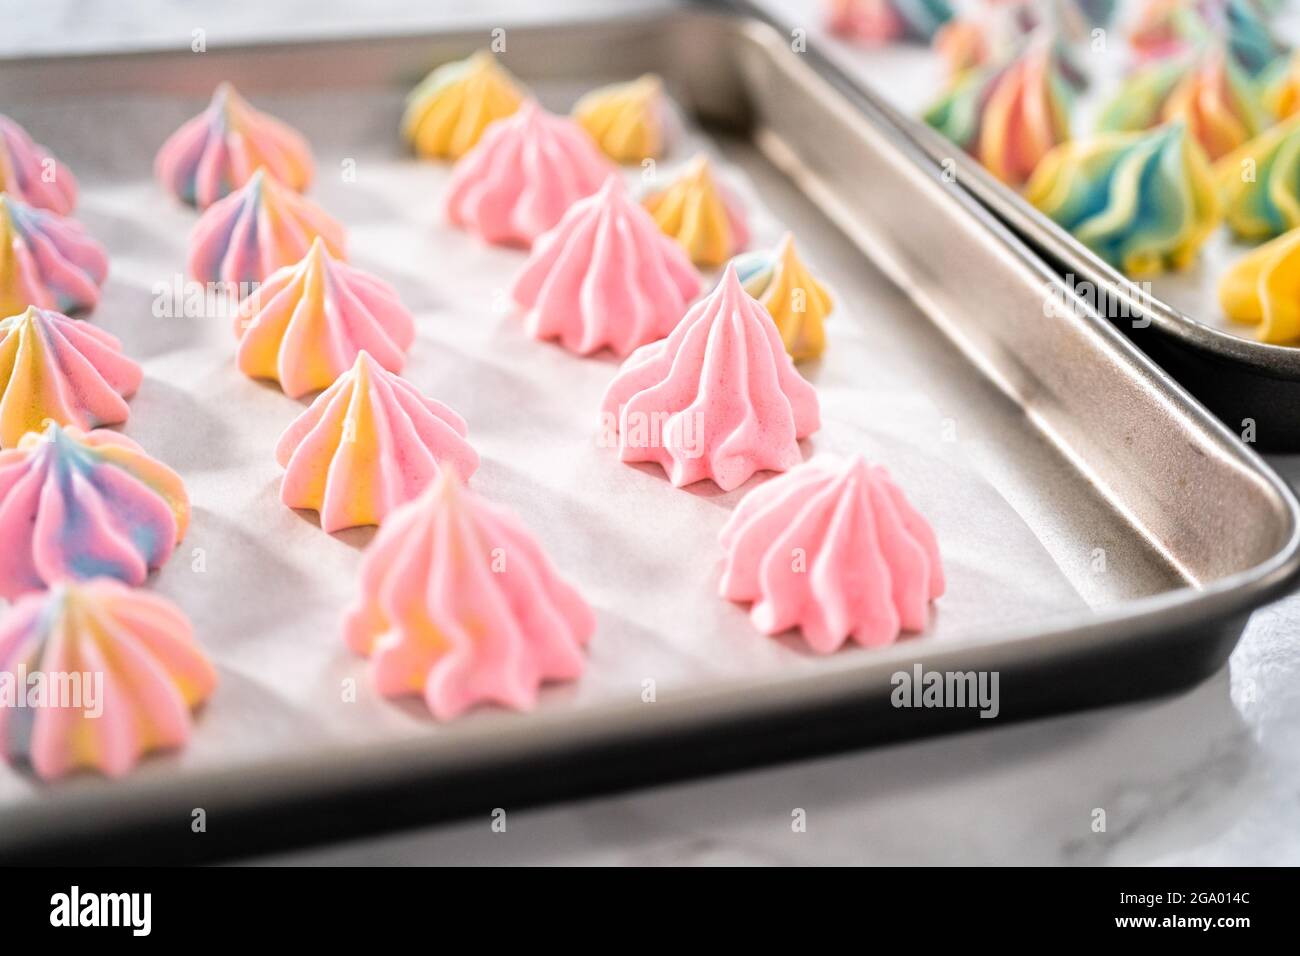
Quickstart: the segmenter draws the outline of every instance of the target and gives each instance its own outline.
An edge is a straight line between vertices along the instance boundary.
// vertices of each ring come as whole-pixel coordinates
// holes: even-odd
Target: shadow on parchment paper
[[[132,415],[139,421],[148,423],[150,453],[161,460],[175,462],[186,472],[220,471],[228,467],[238,451],[229,423],[195,395],[147,375],[131,405]]]

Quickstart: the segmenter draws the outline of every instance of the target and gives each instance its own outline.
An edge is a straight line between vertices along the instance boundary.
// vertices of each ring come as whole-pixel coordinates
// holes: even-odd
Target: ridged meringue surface
[[[774,320],[786,350],[795,361],[811,360],[820,356],[825,348],[824,321],[833,309],[833,302],[828,292],[811,274],[797,254],[792,233],[786,233],[773,251],[744,254],[735,260],[736,269],[744,290],[760,302]]]
[[[694,158],[679,177],[663,190],[649,192],[642,201],[662,231],[680,244],[694,264],[702,268],[717,268],[749,244],[749,231],[741,206],[723,185],[717,182],[707,157],[701,155]]]
[[[870,43],[880,43],[902,40],[929,42],[939,28],[954,17],[953,11],[947,0],[830,0],[827,21],[828,29],[837,35]]]
[[[188,498],[181,478],[127,437],[102,429],[87,432],[51,423],[43,433],[28,432],[15,448],[0,451],[0,587],[0,596],[8,599],[70,579],[111,577],[137,586],[165,562],[186,531],[189,515]]]
[[[1300,112],[1300,52],[1292,54],[1284,64],[1269,72],[1263,80],[1265,106],[1276,120],[1284,120]]]
[[[57,161],[47,148],[34,142],[22,125],[0,113],[0,192],[7,193],[30,206],[48,210],[62,216],[69,216],[75,208],[78,191],[76,179],[67,167]]]
[[[16,314],[31,306],[72,314],[92,310],[98,302],[102,285],[108,274],[108,257],[103,247],[90,236],[79,222],[48,210],[32,207],[8,194],[0,193],[0,317]]]
[[[235,330],[239,340],[236,360],[240,371],[251,377],[275,380],[290,398],[328,387],[353,365],[360,351],[365,350],[388,371],[399,372],[415,336],[414,319],[389,283],[332,257],[323,241],[318,236],[301,262],[274,272],[260,287],[257,295],[241,302]]]
[[[629,197],[620,176],[612,173],[599,192],[574,204],[555,228],[540,238],[512,287],[511,298],[524,313],[527,331],[538,339],[556,339],[567,349],[583,356],[607,347],[622,357],[640,346],[668,335],[701,289],[699,276],[678,244],[663,234],[648,213]]]
[[[514,114],[490,126],[476,146],[456,163],[446,190],[446,212],[451,223],[473,232],[491,244],[530,247],[537,238],[557,224],[571,204],[597,191],[613,168],[586,134],[572,119],[548,113],[530,99]]]
[[[14,448],[27,432],[42,431],[48,421],[85,430],[126,421],[129,411],[125,400],[135,393],[144,377],[140,366],[123,354],[117,338],[99,328],[54,312],[30,307],[24,313],[0,320],[0,448]]]
[[[454,471],[447,470],[415,500],[392,513],[366,551],[361,566],[361,598],[345,615],[344,630],[348,646],[373,660],[374,684],[383,696],[421,695],[435,719],[448,720],[481,703],[523,710],[533,709],[543,683],[578,679],[584,667],[584,648],[595,628],[594,614],[579,594],[560,577],[534,537],[512,514],[463,488]]]
[[[919,632],[928,625],[930,603],[943,595],[945,584],[936,536],[924,517],[914,509],[883,468],[869,466],[860,455],[844,461],[823,454],[755,488],[741,500],[719,535],[726,559],[719,592],[728,600],[752,603],[750,617],[756,628],[767,635],[799,627],[810,648],[821,655],[835,652],[849,640],[868,648],[893,643],[902,631]]]
[[[1225,315],[1234,321],[1256,325],[1256,336],[1262,342],[1282,344],[1300,341],[1300,231],[1294,229],[1252,250],[1235,263],[1221,276],[1218,292]]]
[[[0,671],[28,676],[43,673],[50,694],[64,681],[84,687],[76,706],[51,706],[51,699],[30,709],[0,708],[0,752],[10,762],[28,762],[39,777],[49,781],[80,769],[96,769],[114,778],[127,773],[147,752],[182,747],[190,737],[193,711],[212,694],[217,682],[216,670],[194,638],[191,625],[182,611],[168,600],[106,577],[78,583],[68,582],[21,598],[0,620]],[[101,680],[102,699],[91,701]]]
[[[478,455],[466,440],[467,428],[463,419],[444,404],[424,396],[409,382],[390,372],[364,350],[359,353],[352,368],[337,379],[284,431],[274,451],[277,462],[285,469],[280,498],[288,507],[318,511],[322,529],[328,533],[350,527],[381,524],[392,510],[416,497],[440,472],[451,468],[466,481],[478,467]]]
[[[573,108],[573,117],[591,136],[608,157],[619,163],[633,163],[663,155],[666,147],[668,114],[661,79],[654,75],[645,75],[634,81],[609,85],[590,92],[582,97]]]
[[[609,438],[616,440],[622,462],[658,462],[676,487],[711,478],[724,492],[739,486],[759,470],[785,471],[803,461],[798,441],[820,428],[819,403],[815,389],[796,370],[767,311],[742,288],[733,265],[728,265],[716,289],[687,313],[668,338],[639,348],[627,359],[607,389],[602,402],[602,423]]]
[[[1268,239],[1300,226],[1300,117],[1294,117],[1275,126],[1220,160],[1214,168],[1223,203],[1225,221],[1234,234],[1245,239]]]
[[[289,125],[252,107],[228,82],[217,86],[209,106],[202,113],[186,122],[165,141],[155,157],[155,175],[165,188],[182,201],[203,209],[246,184],[258,169],[264,168],[282,184],[302,193],[312,182],[314,165],[310,148],[305,138]]]
[[[467,59],[442,65],[434,70],[408,94],[402,122],[402,135],[421,157],[458,159],[477,144],[490,124],[517,111],[524,98],[520,86],[489,51],[480,50]]]

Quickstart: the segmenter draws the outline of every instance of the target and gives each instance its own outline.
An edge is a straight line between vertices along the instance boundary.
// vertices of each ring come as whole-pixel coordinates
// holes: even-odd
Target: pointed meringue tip
[[[621,174],[614,170],[608,174],[603,183],[599,192],[602,196],[617,195],[623,192],[625,188]]]
[[[728,261],[725,266],[723,273],[719,281],[719,286],[724,287],[729,291],[744,291],[733,259]]]
[[[308,251],[303,259],[319,260],[325,258],[331,258],[328,249],[320,235],[316,235],[312,240],[311,244]]]

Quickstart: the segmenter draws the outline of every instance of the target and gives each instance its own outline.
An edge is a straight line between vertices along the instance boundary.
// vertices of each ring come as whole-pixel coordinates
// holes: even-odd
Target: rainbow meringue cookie
[[[53,700],[47,693],[33,703],[28,692],[24,707],[0,706],[0,752],[11,763],[28,763],[40,779],[53,780],[80,769],[97,769],[113,778],[127,773],[148,752],[182,747],[191,735],[192,712],[212,694],[217,682],[216,670],[194,638],[191,625],[181,610],[162,597],[131,588],[109,577],[77,583],[66,582],[19,599],[0,621],[0,672],[13,675],[20,692],[29,691],[37,674],[51,694],[59,676],[78,700]]]
[[[734,260],[737,273],[744,289],[764,306],[775,322],[786,350],[795,361],[811,360],[820,356],[825,348],[824,320],[832,311],[833,303],[829,293],[809,272],[795,251],[793,234],[787,232],[773,251],[744,254]]]
[[[1180,122],[1149,132],[1104,134],[1063,144],[1046,156],[1026,188],[1026,198],[1105,261],[1133,277],[1187,267],[1221,218],[1213,174],[1203,151]]]
[[[489,243],[526,248],[558,223],[571,204],[596,192],[613,169],[588,136],[572,119],[551,114],[529,99],[514,114],[490,126],[478,144],[455,164],[446,193],[446,211],[450,223],[474,232]]]
[[[741,206],[728,189],[716,180],[707,157],[701,154],[694,158],[677,178],[665,189],[652,191],[641,200],[662,231],[680,244],[694,264],[702,268],[717,268],[749,244],[749,231]]]
[[[513,285],[510,296],[522,311],[528,332],[538,339],[557,339],[566,349],[585,356],[607,347],[621,357],[640,346],[668,335],[700,291],[700,278],[679,245],[661,233],[651,216],[630,198],[620,176],[611,174],[599,192],[574,204],[555,228],[541,237]]]
[[[767,311],[743,290],[734,266],[728,265],[715,291],[691,308],[667,339],[638,348],[624,363],[602,399],[602,441],[617,446],[622,462],[658,462],[676,487],[711,478],[723,491],[733,490],[761,470],[784,471],[803,461],[798,442],[820,428],[819,403],[815,389],[796,370]]]
[[[46,148],[34,142],[22,126],[0,113],[0,192],[7,193],[32,207],[45,209],[62,216],[70,215],[75,207],[78,192],[76,180],[66,166],[56,160]]]
[[[290,126],[254,108],[236,92],[231,84],[223,82],[216,88],[210,104],[202,113],[186,122],[164,142],[155,159],[155,175],[165,188],[184,202],[204,209],[247,183],[257,170],[264,168],[282,184],[300,192],[307,190],[313,176],[313,162],[310,148],[305,138]]]
[[[1280,120],[1288,118],[1300,112],[1300,52],[1296,52],[1261,77],[1265,106],[1274,118]]]
[[[584,648],[595,630],[594,614],[579,594],[559,576],[533,536],[512,514],[464,489],[454,471],[446,469],[420,497],[392,513],[362,557],[360,599],[345,615],[344,634],[350,648],[372,659],[375,685],[383,696],[421,695],[435,719],[448,720],[483,702],[522,711],[533,709],[543,683],[578,679],[584,667]]]
[[[1218,293],[1224,313],[1233,321],[1255,325],[1258,341],[1276,344],[1296,344],[1300,339],[1300,230],[1293,229],[1251,251],[1231,266],[1220,279]]]
[[[858,455],[846,461],[821,455],[755,488],[741,500],[719,535],[726,559],[719,592],[728,600],[752,603],[750,617],[757,630],[770,635],[798,627],[813,652],[831,654],[849,641],[872,648],[894,642],[902,631],[919,632],[928,625],[930,603],[944,594],[945,582],[936,536],[926,520],[913,508],[883,468],[870,466]]]
[[[49,421],[85,430],[124,422],[130,413],[125,399],[135,394],[143,379],[141,367],[123,354],[118,339],[99,328],[57,313],[31,307],[21,314],[0,320],[0,448],[14,448],[28,432],[41,432]]]
[[[649,74],[631,82],[614,84],[592,91],[581,98],[573,108],[572,116],[592,137],[605,155],[619,163],[634,163],[664,155],[668,138],[669,110],[659,76]]]
[[[343,227],[310,200],[282,184],[263,169],[258,169],[243,186],[208,207],[195,226],[190,239],[189,272],[196,281],[225,284],[240,290],[241,298],[250,285],[261,282],[277,270],[298,263],[308,251],[313,240],[319,236],[333,257],[345,259],[345,236]]]
[[[1223,158],[1215,166],[1215,176],[1219,186],[1227,225],[1239,237],[1252,240],[1272,238],[1300,226],[1300,115],[1280,123]]]
[[[108,257],[102,246],[89,236],[81,223],[47,210],[32,207],[6,193],[0,193],[0,316],[14,315],[31,306],[72,314],[92,310],[99,301],[100,289],[108,274]]]
[[[403,136],[421,157],[457,160],[477,144],[490,124],[516,112],[525,97],[514,79],[490,52],[481,50],[465,60],[446,64],[437,68],[415,87],[408,96],[401,126]]]
[[[51,423],[43,433],[28,432],[15,448],[0,451],[0,538],[6,545],[0,552],[0,596],[8,599],[70,579],[112,577],[137,586],[166,561],[186,531],[190,504],[181,478],[126,437],[103,429],[87,432]]]
[[[929,43],[939,28],[953,18],[953,11],[947,0],[830,0],[826,25],[830,31],[842,37],[873,43],[907,40]]]
[[[277,462],[285,469],[280,498],[290,508],[317,510],[322,529],[330,533],[350,527],[381,524],[392,510],[416,497],[440,472],[451,468],[466,482],[479,465],[478,455],[466,440],[467,428],[464,420],[447,406],[421,395],[413,385],[388,370],[364,350],[358,353],[352,368],[339,377],[284,431],[274,451]]]
[[[415,321],[390,284],[332,257],[318,236],[301,262],[276,271],[261,285],[254,296],[242,300],[234,328],[239,341],[236,357],[237,367],[247,376],[277,381],[287,395],[295,398],[327,387],[352,366],[363,349],[386,369],[399,373],[415,336]]]

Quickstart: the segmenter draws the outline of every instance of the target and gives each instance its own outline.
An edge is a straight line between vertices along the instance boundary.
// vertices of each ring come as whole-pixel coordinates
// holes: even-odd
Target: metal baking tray
[[[821,391],[826,426],[809,448],[859,449],[889,466],[937,527],[951,585],[929,630],[884,649],[811,657],[793,640],[761,637],[741,609],[717,598],[716,531],[741,493],[677,488],[593,445],[596,401],[614,366],[531,341],[496,304],[521,254],[483,247],[438,222],[437,191],[446,169],[405,157],[395,135],[402,94],[427,68],[484,46],[488,30],[411,36],[0,61],[4,106],[82,176],[81,219],[108,244],[114,268],[94,321],[117,333],[147,372],[125,431],[185,476],[196,508],[191,535],[150,585],[187,609],[222,678],[183,754],[152,759],[118,782],[87,776],[47,786],[0,766],[0,857],[8,861],[209,860],[777,760],[1169,692],[1203,678],[1224,662],[1253,608],[1290,588],[1299,570],[1297,502],[1280,480],[1154,364],[1080,302],[1077,316],[1043,315],[1042,301],[1061,279],[971,197],[941,181],[936,166],[840,71],[755,18],[684,9],[622,19],[507,29],[506,64],[555,108],[597,83],[657,71],[688,119],[688,135],[714,152],[753,213],[755,233],[768,242],[787,226],[838,299],[826,358],[805,370]],[[310,136],[321,172],[313,193],[350,227],[352,260],[396,283],[421,326],[406,376],[463,413],[484,460],[475,486],[515,507],[597,609],[598,628],[583,681],[548,691],[528,716],[485,709],[446,725],[368,692],[365,663],[350,656],[338,635],[338,612],[350,597],[364,531],[331,536],[277,502],[273,440],[300,405],[234,372],[228,326],[151,316],[152,285],[184,261],[184,234],[194,215],[170,202],[149,179],[155,145],[224,78]],[[1000,716],[988,721],[969,709],[895,709],[891,676],[913,669],[998,672]],[[362,682],[356,703],[338,705],[340,680]],[[331,174],[352,159],[354,182]],[[190,827],[201,807],[207,832]]]

